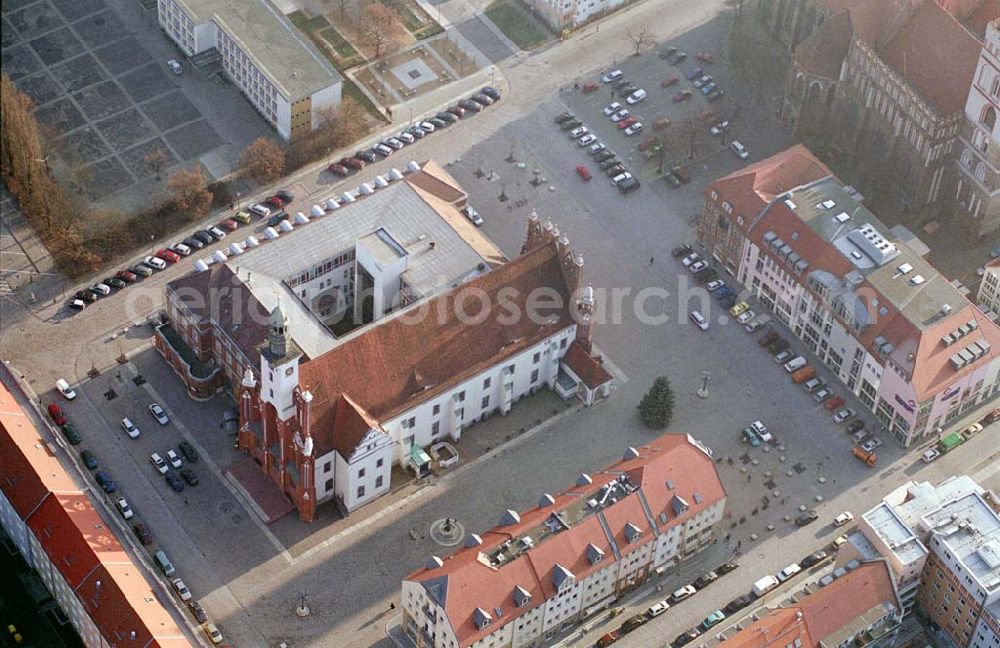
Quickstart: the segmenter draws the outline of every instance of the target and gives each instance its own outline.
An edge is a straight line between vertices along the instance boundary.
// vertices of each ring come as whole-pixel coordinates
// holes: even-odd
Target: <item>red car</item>
[[[616,124],[621,131],[627,128],[638,121],[637,117],[633,117],[629,117],[624,119]]]
[[[278,196],[277,195],[266,198],[263,202],[266,206],[278,209],[282,209],[285,204],[283,200]]]
[[[576,171],[582,179],[587,181],[591,180],[591,174],[589,170],[586,166],[580,165],[576,167]]]
[[[593,82],[584,84],[582,88],[582,92],[587,93],[592,92],[596,90],[600,87],[598,83]]]
[[[355,157],[351,157],[349,158],[343,158],[340,163],[354,169],[359,170],[364,169],[365,163],[362,159]]]
[[[825,409],[828,411],[833,411],[843,405],[846,400],[842,397],[838,396],[834,396],[827,400],[824,404]]]
[[[699,52],[696,56],[697,60],[701,62],[708,63],[714,63],[714,57],[711,53],[703,52]]]
[[[673,96],[673,103],[679,103],[686,100],[691,98],[692,94],[691,90],[687,89],[681,91]]]
[[[138,281],[138,275],[130,271],[126,270],[121,270],[114,275],[119,279],[123,280],[127,283],[134,283]]]
[[[349,169],[341,163],[335,163],[328,166],[328,171],[334,174],[342,177],[346,177],[349,173]]]
[[[162,249],[156,253],[155,256],[168,263],[172,264],[177,262],[180,260],[180,256],[177,253],[167,249]]]
[[[66,424],[67,420],[60,407],[56,404],[50,404],[47,409],[50,416],[57,425],[61,426]]]
[[[455,115],[460,118],[462,118],[465,116],[466,110],[465,108],[459,105],[457,105],[447,109],[447,111]]]
[[[234,231],[238,229],[239,223],[233,219],[227,219],[219,223],[219,227],[230,231]]]
[[[666,88],[671,86],[675,84],[679,81],[679,77],[675,75],[675,76],[665,79],[660,82],[661,87]]]

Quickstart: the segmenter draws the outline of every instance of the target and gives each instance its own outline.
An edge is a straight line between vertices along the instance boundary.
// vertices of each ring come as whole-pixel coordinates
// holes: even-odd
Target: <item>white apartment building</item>
[[[605,15],[622,7],[626,4],[626,0],[527,0],[528,8],[536,15],[544,20],[556,33],[560,33],[564,30],[572,30],[577,29],[594,19]]]
[[[622,592],[641,584],[655,571],[695,554],[711,542],[714,525],[723,519],[726,495],[713,461],[703,445],[686,435],[672,434],[638,448],[629,448],[621,461],[591,474],[581,474],[575,485],[557,495],[542,494],[537,507],[520,512],[505,511],[498,526],[480,535],[470,534],[463,549],[444,559],[435,556],[402,582],[403,629],[418,648],[516,648],[540,645],[555,634],[610,605]]]
[[[995,259],[986,265],[984,274],[981,281],[977,295],[977,302],[980,306],[982,310],[995,316],[1000,316],[1000,259]]]
[[[223,0],[158,0],[158,19],[162,28],[189,57],[214,48],[219,52],[224,70],[254,107],[284,140],[291,140],[316,128],[319,124],[317,111],[339,104],[343,79],[324,57],[268,0],[245,0],[238,2]]]

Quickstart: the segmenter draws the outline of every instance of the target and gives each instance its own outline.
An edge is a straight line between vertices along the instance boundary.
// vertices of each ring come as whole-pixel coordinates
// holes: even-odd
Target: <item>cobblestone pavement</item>
[[[757,572],[776,571],[833,536],[828,520],[844,509],[863,510],[889,489],[911,478],[938,480],[961,469],[990,471],[997,430],[991,429],[929,467],[916,460],[921,447],[907,453],[887,442],[873,471],[851,457],[848,436],[772,362],[743,329],[706,307],[714,326],[704,333],[686,323],[685,276],[668,249],[692,237],[691,215],[698,212],[705,180],[740,166],[734,156],[712,155],[690,185],[676,191],[647,177],[642,188],[623,200],[600,175],[585,184],[573,171],[582,153],[552,122],[553,116],[569,108],[598,125],[600,100],[571,91],[577,73],[588,79],[614,60],[636,78],[655,79],[657,61],[629,58],[624,29],[645,21],[661,41],[683,32],[688,51],[718,50],[725,19],[714,18],[718,3],[665,2],[641,4],[602,23],[601,30],[517,61],[503,69],[507,96],[483,115],[467,120],[346,182],[337,183],[314,168],[285,181],[300,198],[293,210],[411,159],[438,159],[467,189],[486,222],[482,229],[511,257],[519,253],[530,209],[556,222],[585,260],[585,273],[609,308],[595,330],[596,343],[623,376],[611,398],[588,410],[570,411],[537,431],[526,434],[550,407],[544,399],[519,404],[509,419],[496,417],[470,431],[464,444],[489,458],[397,495],[352,517],[342,529],[332,517],[306,527],[286,518],[266,528],[248,512],[217,470],[236,458],[230,439],[216,429],[225,399],[197,405],[186,399],[179,383],[149,348],[149,326],[130,326],[158,309],[164,282],[190,269],[191,259],[72,318],[57,308],[19,309],[3,301],[2,353],[46,399],[56,376],[82,381],[92,365],[103,373],[81,387],[86,396],[66,407],[88,444],[96,444],[160,543],[234,645],[350,646],[392,645],[385,633],[403,576],[442,549],[428,537],[431,522],[454,517],[470,533],[492,527],[505,509],[531,507],[540,494],[571,484],[581,470],[598,468],[657,435],[637,424],[635,405],[654,377],[667,374],[675,388],[677,413],[670,429],[703,438],[715,451],[729,495],[729,535],[751,561],[704,594],[644,630],[663,640],[675,626],[683,629],[748,587]],[[182,502],[145,463],[148,452],[176,444],[183,437],[200,444],[207,459],[198,469],[202,482]],[[769,122],[769,111],[746,106],[741,114],[753,160],[785,147],[789,137]],[[105,402],[102,396],[119,353],[129,354],[129,368],[148,377],[148,383]],[[749,449],[739,442],[739,429],[757,417],[772,427],[785,450]],[[141,411],[150,398],[165,402],[178,424],[161,430]],[[120,437],[113,425],[129,411],[142,421],[143,437],[134,442]],[[822,521],[799,531],[783,518],[804,506],[817,508]],[[303,589],[315,615],[301,620],[292,613]],[[706,370],[710,375],[708,399],[695,396]],[[635,297],[652,288],[668,290],[643,302]],[[632,645],[655,645],[651,637],[636,633]],[[659,97],[641,110],[670,110]],[[654,325],[635,311],[638,303],[660,323]],[[512,143],[522,167],[506,162]],[[763,486],[764,470],[770,470],[776,486]],[[615,132],[600,133],[621,148]],[[689,578],[686,566],[670,578]],[[760,505],[764,494],[772,499],[766,511]]]

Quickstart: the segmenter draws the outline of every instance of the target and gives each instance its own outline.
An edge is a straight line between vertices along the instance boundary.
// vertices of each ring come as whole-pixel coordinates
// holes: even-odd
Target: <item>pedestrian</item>
[[[574,90],[578,90],[579,88],[579,83],[574,83]]]
[[[650,265],[653,265],[654,261],[654,257],[650,257],[649,262]]]
[[[185,497],[184,500],[185,505],[188,505],[189,503],[188,498]]]
[[[396,609],[395,608],[395,604],[394,603],[390,603],[389,609],[392,610]]]
[[[750,482],[751,480],[752,475],[750,474],[748,474],[747,477],[747,482]]]

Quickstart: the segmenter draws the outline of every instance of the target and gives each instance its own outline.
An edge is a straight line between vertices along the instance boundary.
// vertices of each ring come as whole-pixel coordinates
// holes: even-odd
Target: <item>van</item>
[[[794,563],[789,565],[777,574],[777,578],[780,582],[784,582],[788,580],[797,574],[801,571],[801,567],[796,563]]]
[[[175,574],[175,569],[174,567],[167,557],[164,551],[159,550],[154,553],[154,559],[158,567],[165,576],[169,577]]]
[[[76,396],[75,390],[73,390],[65,379],[58,379],[56,382],[56,387],[60,394],[68,400],[73,400]]]
[[[267,218],[271,213],[270,209],[265,206],[258,203],[255,203],[249,206],[249,211],[257,215],[262,218]]]
[[[799,369],[807,365],[805,358],[801,356],[796,356],[784,364],[784,368],[788,373],[792,373]]]
[[[747,159],[749,154],[747,149],[738,141],[733,140],[730,145],[731,150],[741,159]]]
[[[807,380],[812,379],[815,375],[815,370],[811,365],[807,365],[797,370],[792,373],[792,381],[796,384],[801,384]]]
[[[779,585],[778,579],[771,574],[760,579],[753,584],[751,591],[754,596],[758,598],[762,597],[766,593]]]
[[[696,310],[691,312],[689,316],[692,322],[699,328],[704,331],[707,331],[709,328],[709,323],[703,315],[698,311]]]

